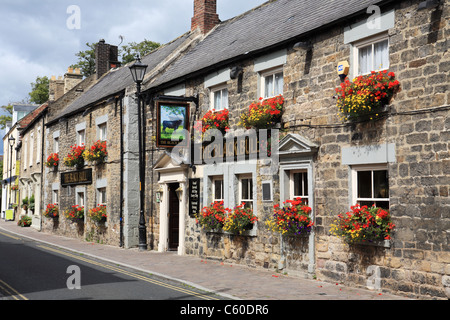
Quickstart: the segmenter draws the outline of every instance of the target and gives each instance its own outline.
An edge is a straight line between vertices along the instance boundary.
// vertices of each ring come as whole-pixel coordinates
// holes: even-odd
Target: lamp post
[[[139,244],[138,246],[139,250],[147,250],[147,242],[145,221],[144,204],[144,178],[145,180],[144,171],[144,162],[145,158],[143,154],[145,147],[141,144],[143,143],[142,130],[142,118],[141,111],[142,113],[141,98],[141,85],[144,79],[145,74],[148,66],[142,63],[138,54],[136,61],[133,65],[129,67],[134,81],[136,83],[137,89],[136,93],[137,97],[138,111],[138,127],[139,147],[138,151],[139,155],[139,199],[140,206],[139,231]]]
[[[15,144],[15,138],[11,136],[8,138],[8,142],[10,146],[10,172],[9,176],[10,180],[9,200],[9,204],[8,208],[10,209],[12,208],[11,199],[11,195],[12,189],[11,191],[12,185],[12,159],[13,147]]]

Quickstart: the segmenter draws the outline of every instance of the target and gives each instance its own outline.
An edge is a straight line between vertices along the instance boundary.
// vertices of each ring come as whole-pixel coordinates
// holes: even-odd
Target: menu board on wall
[[[199,212],[201,211],[201,202],[200,191],[201,193],[200,186],[200,179],[189,179],[189,216],[193,217],[194,216]]]

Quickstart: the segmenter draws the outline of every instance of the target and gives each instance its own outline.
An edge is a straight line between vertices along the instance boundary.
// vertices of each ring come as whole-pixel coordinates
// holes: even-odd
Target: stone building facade
[[[425,10],[418,10],[420,0],[380,4],[376,29],[369,26],[371,16],[365,9],[328,25],[285,39],[267,49],[227,60],[218,60],[208,68],[192,67],[196,62],[188,52],[183,58],[191,64],[179,62],[172,67],[173,78],[166,74],[154,83],[144,86],[158,101],[158,93],[191,98],[199,102],[190,103],[190,124],[215,107],[213,96],[217,90],[227,90],[230,128],[237,129],[240,114],[253,102],[264,96],[262,79],[282,72],[282,91],[285,101],[280,133],[279,163],[275,173],[271,171],[272,162],[265,160],[198,165],[176,161],[171,148],[153,155],[153,190],[161,197],[151,215],[153,220],[149,233],[159,251],[178,250],[178,254],[188,254],[255,267],[274,269],[354,286],[381,290],[413,297],[440,299],[447,297],[449,273],[448,222],[449,200],[448,196],[449,66],[448,43],[448,4]],[[341,83],[336,70],[340,61],[348,61],[350,65],[348,77],[352,79],[358,75],[358,54],[363,47],[387,42],[388,53],[382,69],[394,72],[401,85],[401,91],[394,98],[382,117],[375,121],[343,122],[339,119],[335,90]],[[379,245],[349,245],[329,232],[338,214],[347,212],[358,201],[359,176],[375,173],[385,175],[390,195],[367,200],[381,203],[388,208],[396,227],[391,240]],[[202,231],[189,213],[189,179],[200,179],[201,204],[206,207],[215,199],[223,200],[226,207],[238,206],[243,181],[251,180],[253,209],[259,220],[253,230],[244,235]],[[295,173],[300,174],[308,189],[308,199],[315,225],[309,236],[293,238],[281,237],[268,231],[264,222],[273,214],[273,205],[281,203],[294,195],[292,180]],[[294,18],[296,12],[283,1],[274,1],[218,26],[197,45],[195,55],[202,56],[215,45],[214,37],[227,39],[226,30],[246,19],[248,23],[270,10],[278,14],[282,3]],[[263,183],[269,183],[273,196],[268,200],[263,199]],[[223,190],[219,198],[213,194],[216,180]],[[154,119],[153,105],[149,105],[147,119]],[[241,71],[236,78],[229,73],[237,67]],[[148,150],[157,148],[149,142]],[[239,56],[238,39],[235,48]],[[177,222],[172,221],[175,210]],[[254,36],[249,28],[248,37]],[[171,205],[178,200],[180,205]]]
[[[57,169],[44,168],[44,175],[41,208],[57,203],[60,210],[59,219],[43,218],[42,231],[130,248],[139,244],[139,206],[138,101],[143,102],[145,180],[143,184],[146,240],[150,250],[169,251],[293,274],[425,299],[446,299],[450,285],[449,222],[449,108],[450,102],[448,36],[450,31],[448,2],[422,10],[421,1],[339,1],[339,10],[330,10],[324,2],[271,1],[223,23],[217,18],[216,1],[195,0],[191,31],[142,58],[148,68],[139,101],[128,66],[118,67],[114,49],[101,40],[97,66],[105,69],[77,84],[73,89],[49,104],[45,127],[44,156],[57,152],[60,159]],[[271,156],[248,160],[232,157],[231,161],[195,161],[195,149],[160,146],[161,131],[179,121],[170,119],[163,126],[158,108],[161,104],[173,103],[188,108],[181,122],[190,138],[195,123],[211,110],[228,110],[230,134],[243,134],[240,117],[254,101],[279,95],[284,96],[283,115],[271,132]],[[379,69],[394,72],[402,87],[376,121],[342,121],[338,113],[336,89],[342,84],[337,68],[344,61],[349,64],[348,79]],[[376,202],[389,211],[396,226],[390,240],[378,245],[348,244],[330,232],[338,214],[347,212],[356,202]],[[206,232],[197,224],[195,214],[213,201],[223,201],[226,207],[232,208],[244,202],[250,204],[259,222],[239,236],[228,232]],[[307,201],[314,226],[306,236],[286,237],[269,231],[265,223],[274,214],[274,207],[298,196]],[[87,163],[81,168],[66,167],[62,162],[72,146],[84,144],[89,148],[97,140],[107,140],[108,157],[103,164]],[[87,211],[105,203],[108,217],[106,223],[94,223],[87,216]],[[64,211],[75,205],[84,206],[85,214],[81,223],[74,223],[64,218]],[[357,190],[379,190],[380,195],[361,196]]]

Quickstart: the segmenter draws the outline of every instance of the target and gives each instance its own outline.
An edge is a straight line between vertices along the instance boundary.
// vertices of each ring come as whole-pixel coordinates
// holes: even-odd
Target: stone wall
[[[58,220],[44,218],[43,230],[49,232],[82,239],[89,241],[114,245],[119,245],[120,237],[120,198],[119,194],[120,186],[120,120],[119,105],[112,101],[112,103],[100,105],[85,116],[80,113],[69,118],[65,121],[58,122],[48,127],[47,132],[46,157],[54,151],[54,135],[57,131],[59,138],[59,150],[60,164],[56,170],[46,168],[44,188],[44,211],[48,203],[52,203],[52,192],[58,189],[60,215]],[[77,125],[85,123],[85,144],[87,149],[99,139],[96,122],[100,120],[107,123],[107,145],[108,157],[103,164],[85,162],[83,169],[92,168],[92,184],[61,187],[61,173],[76,171],[76,167],[68,167],[64,165],[64,159],[70,151],[70,147],[77,144]],[[106,187],[108,221],[104,224],[96,224],[88,216],[88,210],[97,206],[99,201],[97,191],[101,187]],[[76,204],[76,190],[84,192],[85,210],[84,222],[74,223],[64,217],[64,211]]]
[[[315,276],[319,279],[414,297],[437,299],[446,298],[445,290],[448,285],[450,256],[448,244],[449,216],[449,134],[450,130],[449,107],[450,103],[448,37],[450,30],[448,19],[450,7],[446,4],[435,10],[416,11],[419,1],[407,1],[382,10],[395,9],[395,27],[389,30],[390,70],[394,72],[403,89],[392,102],[385,117],[376,121],[353,124],[340,122],[334,94],[340,82],[335,69],[339,61],[350,60],[351,46],[344,43],[344,24],[310,36],[313,47],[308,50],[299,52],[288,47],[286,63],[284,67],[284,83],[285,111],[283,117],[283,133],[297,133],[320,146],[313,160],[315,229],[314,262],[310,261],[310,239],[297,239],[284,242],[286,273],[307,273],[309,263],[315,264]],[[388,149],[390,145],[394,145],[393,157],[386,161],[389,175],[390,199],[390,212],[397,227],[388,247],[349,245],[330,234],[330,225],[340,213],[349,211],[351,204],[351,192],[350,165],[344,164],[342,156],[345,150],[352,147]],[[258,165],[257,199],[260,221],[255,236],[238,236],[200,231],[192,217],[186,217],[186,253],[250,266],[276,269],[283,258],[280,249],[280,239],[267,231],[263,223],[272,212],[272,205],[280,202],[279,175],[272,176],[275,196],[271,204],[261,202],[260,181],[267,178],[267,164],[260,161]],[[231,128],[235,128],[242,110],[258,98],[258,74],[253,70],[254,60],[249,58],[238,63],[243,70],[242,76],[228,81]],[[209,89],[204,86],[202,77],[186,83],[186,96],[199,95],[198,119],[209,109]],[[190,177],[202,176],[189,171]]]

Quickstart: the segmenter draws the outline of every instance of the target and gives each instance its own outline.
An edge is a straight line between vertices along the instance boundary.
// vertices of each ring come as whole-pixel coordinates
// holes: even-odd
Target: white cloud
[[[125,36],[124,43],[139,42],[145,39],[166,44],[189,30],[193,11],[193,0],[131,0],[127,1],[87,0],[0,0],[0,106],[26,98],[31,88],[30,83],[35,81],[38,76],[63,75],[69,65],[77,61],[75,54],[86,49],[85,43],[94,43],[103,38],[109,43],[119,45],[119,35]],[[265,0],[218,0],[218,11],[220,19],[225,20],[242,13],[265,2]],[[74,4],[80,7],[81,26],[80,30],[68,30],[66,22],[70,16],[67,12],[67,7]]]

